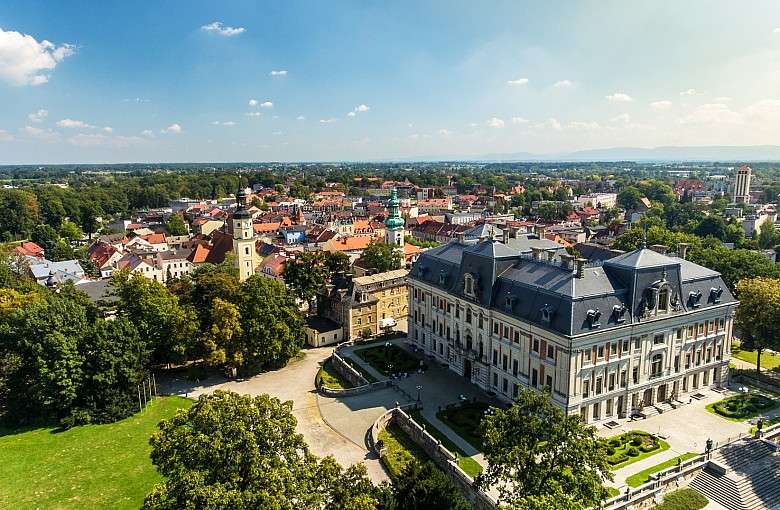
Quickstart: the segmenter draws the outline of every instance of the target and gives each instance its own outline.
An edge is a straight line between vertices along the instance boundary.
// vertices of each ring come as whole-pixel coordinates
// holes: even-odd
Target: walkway
[[[161,392],[196,398],[200,395],[220,389],[230,390],[243,394],[257,395],[265,393],[284,401],[293,401],[293,414],[298,421],[297,429],[304,437],[312,453],[319,456],[333,455],[340,464],[347,466],[360,462],[365,464],[371,479],[376,483],[389,479],[378,459],[369,453],[362,440],[356,441],[352,438],[330,427],[322,417],[318,403],[318,395],[314,387],[314,380],[322,362],[333,352],[331,346],[313,349],[305,349],[303,358],[293,362],[279,370],[263,373],[245,380],[228,380],[216,376],[197,383],[181,378],[157,381]]]

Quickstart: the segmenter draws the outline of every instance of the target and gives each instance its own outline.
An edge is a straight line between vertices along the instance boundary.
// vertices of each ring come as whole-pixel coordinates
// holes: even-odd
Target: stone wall
[[[367,380],[356,370],[343,359],[335,350],[331,357],[331,362],[335,370],[346,380],[355,387],[357,387],[369,384]]]
[[[415,403],[404,406],[400,406],[390,410],[379,417],[371,428],[370,435],[371,446],[376,452],[376,444],[380,432],[392,423],[399,427],[442,469],[445,474],[459,486],[477,510],[495,510],[497,506],[497,501],[489,495],[474,487],[474,480],[457,465],[457,456],[451,452],[406,413],[404,409],[417,409],[420,405]],[[383,451],[377,451],[381,458]]]

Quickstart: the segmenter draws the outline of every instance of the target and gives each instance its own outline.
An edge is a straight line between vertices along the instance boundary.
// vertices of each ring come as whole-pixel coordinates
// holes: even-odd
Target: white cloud
[[[251,117],[261,117],[262,115],[262,113],[257,111],[251,111],[253,112],[248,112],[244,115]]]
[[[60,134],[49,129],[42,129],[37,127],[29,126],[25,126],[22,130],[22,132],[31,137],[45,141],[51,142],[56,141],[60,139]]]
[[[149,129],[148,129],[141,131],[141,136],[143,136],[149,138],[154,138],[154,136],[155,136],[153,131]]]
[[[567,79],[563,79],[565,80],[560,80],[554,83],[553,86],[555,88],[570,88],[573,86],[573,82]]]
[[[122,102],[133,102],[138,104],[147,103],[151,102],[151,100],[146,98],[137,97],[135,98],[128,98],[122,99]]]
[[[525,85],[529,83],[529,79],[527,78],[519,78],[514,80],[509,80],[508,79],[507,84],[513,86],[521,86]]]
[[[264,108],[268,109],[273,108],[273,103],[270,101],[266,101],[258,105],[262,108]]]
[[[273,134],[271,135],[276,136],[282,136],[284,133],[281,131],[275,131],[271,133]]]
[[[31,122],[38,123],[42,122],[48,115],[48,110],[44,109],[40,109],[35,112],[28,114],[28,118]]]
[[[177,123],[173,123],[166,128],[161,130],[160,132],[164,134],[180,134],[182,131],[182,127]]]
[[[610,119],[610,122],[622,123],[626,124],[630,123],[630,115],[627,113],[622,113]]]
[[[731,102],[733,99],[731,97],[725,96],[722,96],[714,98],[714,101],[717,103],[722,103]]]
[[[238,35],[245,32],[245,28],[241,27],[232,27],[223,25],[223,23],[219,21],[214,21],[214,22],[201,26],[201,30],[206,32],[215,34],[226,37],[230,37]]]
[[[415,133],[408,136],[409,139],[414,141],[419,140],[420,136],[419,134]]]
[[[56,124],[59,128],[76,129],[91,129],[96,127],[86,123],[80,120],[76,120],[68,118],[60,120]]]
[[[699,106],[686,116],[677,120],[681,124],[705,124],[709,125],[716,124],[742,124],[744,120],[741,114],[730,109],[727,105],[720,103],[707,103]]]
[[[355,111],[361,113],[366,112],[370,110],[370,107],[364,104],[359,104],[355,109]]]
[[[694,96],[700,94],[696,89],[690,88],[688,89],[680,92],[679,96]]]
[[[251,107],[255,107],[260,103],[255,99],[250,99],[248,102],[248,106]]]
[[[659,111],[663,110],[667,110],[671,108],[672,106],[672,102],[668,100],[659,100],[650,103],[650,107],[655,110]]]
[[[271,77],[272,76],[285,76],[289,73],[288,72],[287,70],[273,70],[269,73]]]
[[[773,29],[773,33],[778,34],[780,34],[780,27]]]
[[[523,117],[516,116],[511,118],[511,120],[512,124],[517,125],[527,124],[529,122],[528,119],[523,118]]]
[[[61,61],[75,52],[74,46],[67,44],[57,46],[46,40],[37,41],[34,37],[14,31],[5,31],[0,28],[0,79],[14,86],[39,85],[49,82],[50,74]]]
[[[107,133],[113,133],[113,128],[109,126],[107,126],[103,128],[103,131]]]
[[[351,111],[347,113],[347,117],[355,117],[356,115],[357,114],[353,111]]]
[[[305,116],[301,115],[300,114],[297,118],[296,116],[296,120],[300,121],[304,121],[305,120]]]
[[[144,141],[142,138],[134,136],[130,137],[124,136],[109,136],[102,134],[89,134],[81,133],[68,139],[68,143],[80,147],[92,147],[105,146],[115,148],[125,148]]]
[[[337,119],[333,118],[329,118],[327,119],[320,119],[319,122],[323,124],[328,124],[333,123],[337,121]]]
[[[4,130],[0,130],[0,142],[8,142],[13,140],[14,138],[11,134]]]
[[[545,121],[541,123],[534,125],[534,128],[539,129],[550,129],[556,131],[561,131],[562,127],[559,121],[555,118],[550,118]]]
[[[210,124],[217,126],[234,126],[236,122],[232,121],[214,121]]]
[[[439,135],[445,137],[449,136],[453,133],[452,132],[446,129],[439,129],[438,132]]]
[[[505,124],[503,120],[499,118],[495,117],[493,117],[486,122],[487,126],[494,128],[503,128]]]
[[[576,131],[593,131],[598,130],[601,126],[596,122],[592,122],[572,121],[567,124],[566,128]],[[559,123],[557,128],[551,124],[551,127],[556,130],[561,131]],[[549,120],[554,120],[553,118]]]
[[[612,94],[605,97],[608,101],[617,103],[622,102],[632,102],[633,98],[627,94],[622,92],[616,92]]]

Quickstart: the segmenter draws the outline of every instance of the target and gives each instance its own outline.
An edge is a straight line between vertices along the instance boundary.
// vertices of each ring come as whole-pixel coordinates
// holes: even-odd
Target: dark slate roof
[[[468,241],[453,241],[422,253],[410,271],[408,277],[440,288],[467,301],[472,301],[566,336],[579,335],[639,322],[652,296],[650,289],[666,286],[670,291],[670,302],[676,303],[669,315],[724,304],[737,305],[735,300],[718,273],[685,260],[660,254],[646,248],[619,255],[600,264],[586,264],[581,279],[557,262],[538,261],[514,248],[494,240]],[[464,294],[464,278],[467,273],[475,280],[475,297]],[[599,311],[601,316],[594,327],[588,317],[589,312]]]

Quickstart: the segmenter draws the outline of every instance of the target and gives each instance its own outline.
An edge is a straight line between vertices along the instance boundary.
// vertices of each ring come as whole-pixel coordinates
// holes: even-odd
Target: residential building
[[[642,412],[645,407],[695,393],[699,388],[722,386],[727,380],[734,312],[737,302],[718,273],[685,260],[685,245],[679,245],[680,257],[672,256],[645,247],[590,265],[567,254],[559,254],[560,262],[536,256],[528,257],[495,240],[469,241],[464,239],[423,252],[409,273],[409,340],[458,374],[507,401],[516,396],[519,387],[549,388],[553,402],[569,414],[580,414],[587,423],[599,422]]]
[[[734,186],[734,203],[750,203],[750,189],[751,175],[752,171],[750,167],[746,165],[742,165],[736,170]]]

